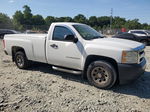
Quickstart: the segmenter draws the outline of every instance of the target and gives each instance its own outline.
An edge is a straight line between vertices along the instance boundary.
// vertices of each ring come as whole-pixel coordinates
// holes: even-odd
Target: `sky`
[[[64,16],[68,16],[73,17],[77,15],[78,14],[84,14],[87,18],[91,16],[98,16],[96,17],[103,16],[110,16],[111,10],[112,7],[113,9],[113,16],[118,16],[126,18],[127,20],[129,19],[133,19],[137,18],[142,23],[146,23],[150,24],[150,0],[0,0],[0,12],[3,13],[7,14],[8,16],[12,17],[16,10],[20,10],[23,11],[23,6],[26,5],[30,6],[31,10],[34,15],[39,14],[43,16],[43,17],[50,16],[60,17]]]

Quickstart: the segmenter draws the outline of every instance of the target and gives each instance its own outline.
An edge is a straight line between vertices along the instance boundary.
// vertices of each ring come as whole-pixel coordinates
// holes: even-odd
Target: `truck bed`
[[[31,60],[40,62],[44,62],[46,63],[45,47],[45,42],[47,34],[14,34],[12,35],[6,35],[5,38],[6,43],[7,47],[6,45],[6,50],[7,50],[9,55],[11,55],[11,50],[13,46],[18,46],[24,48],[24,49],[29,60]]]

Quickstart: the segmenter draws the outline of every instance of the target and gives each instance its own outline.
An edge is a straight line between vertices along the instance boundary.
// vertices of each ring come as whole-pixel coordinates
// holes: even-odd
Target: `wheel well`
[[[108,62],[112,64],[116,71],[117,75],[117,83],[118,81],[119,76],[118,71],[118,66],[117,62],[113,59],[108,57],[102,56],[91,55],[87,57],[85,63],[84,70],[83,77],[86,77],[87,72],[86,74],[88,66],[93,62],[99,60],[103,60]]]
[[[17,46],[13,46],[12,49],[12,60],[14,61],[15,56],[16,52],[21,51],[25,53],[24,49],[21,47]]]

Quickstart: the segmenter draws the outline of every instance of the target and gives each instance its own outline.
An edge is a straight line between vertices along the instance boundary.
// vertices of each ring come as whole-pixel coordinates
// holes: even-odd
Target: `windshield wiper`
[[[91,40],[94,39],[104,38],[104,36],[96,36],[92,38],[91,39]]]

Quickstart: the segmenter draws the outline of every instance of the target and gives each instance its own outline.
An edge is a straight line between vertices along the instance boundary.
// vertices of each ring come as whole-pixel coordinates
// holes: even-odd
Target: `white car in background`
[[[150,36],[150,31],[146,30],[129,30],[128,33],[130,33],[134,34],[138,36]]]

